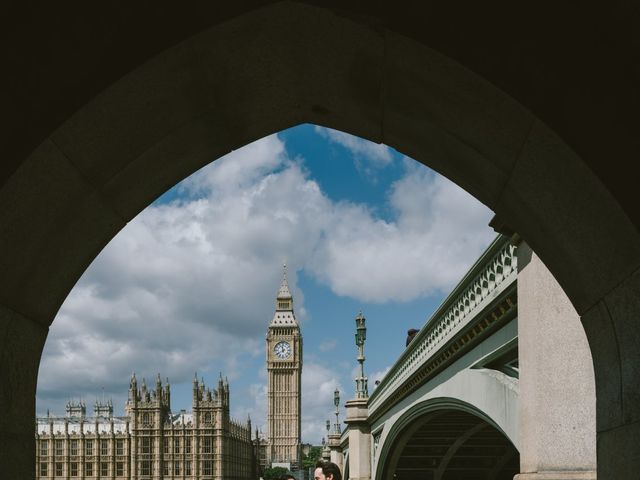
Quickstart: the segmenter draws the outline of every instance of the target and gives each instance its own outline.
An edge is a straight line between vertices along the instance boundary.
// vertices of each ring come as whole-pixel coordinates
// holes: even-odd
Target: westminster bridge
[[[487,249],[419,332],[370,396],[347,401],[347,429],[340,434],[334,430],[328,434],[331,459],[343,466],[346,479],[369,479],[427,480],[464,479],[510,480],[516,475],[519,480],[596,479],[595,391],[590,352],[579,319],[565,295],[543,264],[525,243],[499,236]]]

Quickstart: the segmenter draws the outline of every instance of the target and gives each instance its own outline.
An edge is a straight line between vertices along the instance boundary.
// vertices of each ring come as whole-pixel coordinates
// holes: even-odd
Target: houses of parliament
[[[266,341],[266,360],[268,376],[267,438],[252,437],[251,421],[237,422],[230,417],[230,391],[228,382],[220,376],[216,389],[207,388],[203,381],[193,380],[191,413],[181,409],[177,414],[171,410],[171,392],[168,380],[163,384],[158,374],[154,386],[147,386],[144,378],[139,386],[135,374],[131,377],[124,417],[114,416],[112,402],[95,402],[93,416],[88,416],[83,402],[68,402],[65,416],[48,415],[36,418],[36,478],[44,480],[81,479],[140,480],[171,479],[234,480],[257,479],[260,467],[280,465],[294,470],[299,467],[301,454],[301,395],[302,339],[293,308],[293,298],[289,289],[285,265],[281,286],[277,293],[275,313],[268,327]]]

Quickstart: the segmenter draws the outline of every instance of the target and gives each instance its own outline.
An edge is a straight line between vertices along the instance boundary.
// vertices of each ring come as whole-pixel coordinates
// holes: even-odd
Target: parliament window
[[[191,438],[185,438],[184,443],[185,441],[185,453],[190,454],[191,452]]]
[[[124,476],[124,462],[117,462],[116,465],[116,476]]]
[[[166,454],[170,453],[169,452],[169,439],[167,438],[164,439],[163,448],[163,452]]]
[[[141,475],[147,475],[147,476],[151,474],[151,470],[150,461],[146,460],[141,462]]]
[[[78,441],[77,439],[74,439],[70,440],[70,455],[78,455]]]
[[[55,443],[55,453],[58,457],[59,456],[63,455],[63,441],[61,440],[56,440]]]
[[[209,437],[205,437],[204,440],[203,449],[203,453],[212,453],[212,445],[211,438]]]
[[[106,476],[109,474],[108,470],[109,464],[106,462],[102,462],[100,465],[100,475],[102,476]]]
[[[150,425],[150,417],[149,413],[144,413],[143,416],[143,425],[147,426]]]
[[[142,440],[142,452],[143,454],[147,454],[151,453],[151,439],[148,437],[143,437]]]
[[[211,460],[206,460],[204,461],[203,462],[203,474],[206,475],[213,475],[212,462]]]
[[[174,438],[174,452],[175,454],[179,454],[180,452],[180,441],[177,437],[175,440]]]
[[[85,465],[85,476],[92,477],[93,475],[93,463],[89,462],[88,461]]]
[[[166,460],[163,464],[163,475],[168,476],[169,474],[169,462],[166,462]]]
[[[185,475],[189,476],[192,475],[191,461],[186,461],[185,464]]]
[[[103,455],[107,455],[108,453],[108,440],[104,439],[103,438],[100,442],[100,454]]]
[[[93,440],[90,439],[85,441],[85,454],[88,455],[92,455],[94,454],[93,449]]]
[[[42,462],[41,464],[40,462],[40,475],[41,477],[45,477],[48,476],[48,465],[46,462]]]
[[[55,465],[55,475],[58,476],[62,476],[63,474],[63,463],[59,462],[58,461]]]
[[[70,465],[70,476],[75,477],[79,476],[78,475],[78,463],[76,462],[71,462]]]
[[[116,439],[116,455],[123,455],[124,453],[124,443],[123,439]]]
[[[181,465],[179,461],[175,461],[177,462],[174,462],[174,475],[180,475]]]
[[[206,412],[205,415],[204,420],[206,422],[204,423],[208,425],[212,423],[212,416],[210,412]]]
[[[48,441],[46,440],[40,442],[40,455],[43,456],[48,456]]]

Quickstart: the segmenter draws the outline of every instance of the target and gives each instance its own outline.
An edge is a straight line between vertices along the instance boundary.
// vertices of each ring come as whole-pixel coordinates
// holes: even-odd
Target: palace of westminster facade
[[[276,310],[267,332],[267,366],[268,376],[267,439],[252,438],[251,421],[243,423],[231,419],[229,412],[230,400],[229,383],[220,376],[216,390],[207,389],[203,381],[193,380],[192,412],[172,413],[170,403],[170,387],[168,381],[163,384],[158,374],[154,389],[148,388],[144,380],[139,388],[135,374],[131,377],[124,417],[114,417],[112,402],[96,402],[93,417],[87,417],[84,403],[68,403],[64,418],[50,415],[36,418],[36,479],[49,480],[92,479],[133,480],[172,479],[232,480],[256,479],[260,468],[272,465],[282,465],[294,470],[299,467],[301,458],[301,395],[302,339],[293,309],[293,298],[289,289],[285,268],[283,278],[276,300]]]

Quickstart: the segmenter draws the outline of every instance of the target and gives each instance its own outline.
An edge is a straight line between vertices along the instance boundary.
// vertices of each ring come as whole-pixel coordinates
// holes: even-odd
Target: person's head
[[[406,346],[408,346],[413,339],[419,331],[420,330],[416,329],[413,328],[408,330],[407,335],[406,342]]]
[[[334,463],[320,460],[316,464],[316,468],[314,472],[314,480],[342,480],[342,476],[339,467]]]
[[[280,480],[296,480],[296,479],[293,475],[289,473],[286,473],[280,477]]]

